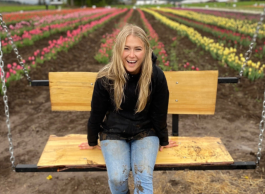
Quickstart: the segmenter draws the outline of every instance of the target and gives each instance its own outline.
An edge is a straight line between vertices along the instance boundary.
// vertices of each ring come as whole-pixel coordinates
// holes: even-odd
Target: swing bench
[[[260,123],[260,131],[257,157],[257,161],[241,162],[235,162],[227,151],[220,138],[212,137],[179,137],[178,125],[179,119],[179,114],[192,114],[213,115],[215,110],[217,87],[217,83],[238,83],[238,77],[218,78],[218,71],[187,71],[183,72],[165,72],[170,94],[169,100],[168,113],[172,115],[172,137],[168,138],[177,142],[178,146],[171,148],[167,148],[158,154],[154,170],[222,170],[245,169],[259,169],[264,128],[265,128],[265,107],[263,105],[262,119]],[[12,136],[9,121],[9,111],[7,101],[5,79],[4,64],[2,60],[1,39],[0,40],[0,56],[1,78],[3,86],[6,120],[8,130],[9,150],[11,155],[10,159],[13,169],[17,172],[71,172],[94,171],[106,171],[106,167],[103,156],[100,150],[96,149],[92,150],[79,150],[78,145],[82,142],[88,141],[85,134],[71,134],[61,137],[54,135],[50,136],[37,165],[29,164],[19,164],[15,165],[15,159],[13,151]],[[97,73],[81,72],[55,72],[49,73],[49,80],[31,80],[11,36],[4,22],[0,12],[0,23],[3,29],[7,32],[7,36],[11,43],[18,60],[23,69],[28,81],[30,82],[31,86],[50,86],[50,91],[51,107],[52,111],[90,111],[93,88]],[[250,58],[255,41],[265,13],[265,7],[261,18],[248,50],[245,55],[245,61],[240,72],[240,79],[247,63]],[[265,105],[265,98],[263,104]]]
[[[170,95],[169,98],[168,113],[172,115],[172,132],[173,136],[168,138],[177,142],[178,146],[171,148],[165,148],[162,152],[158,152],[155,168],[155,170],[183,170],[187,169],[194,170],[210,170],[233,169],[255,169],[255,162],[235,162],[227,151],[220,138],[212,137],[178,137],[178,114],[193,114],[212,115],[215,111],[217,88],[217,83],[226,83],[237,82],[238,78],[218,78],[218,71],[180,71],[178,72],[164,72],[167,80]],[[71,134],[61,137],[54,135],[50,136],[37,165],[26,165],[18,164],[16,167],[16,172],[52,172],[61,171],[65,172],[80,171],[106,171],[105,162],[101,150],[96,149],[90,150],[79,150],[78,145],[82,142],[87,142],[87,134]],[[32,85],[49,85],[50,93],[51,107],[52,111],[91,111],[91,105],[92,95],[97,73],[87,72],[49,72],[49,81],[32,81]]]

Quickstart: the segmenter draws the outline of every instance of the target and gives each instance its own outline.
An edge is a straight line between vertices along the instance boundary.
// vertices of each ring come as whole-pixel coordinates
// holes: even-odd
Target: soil
[[[219,84],[216,105],[216,111],[215,115],[200,116],[196,115],[180,115],[179,127],[181,136],[212,136],[220,138],[235,161],[255,161],[257,149],[259,132],[259,124],[261,117],[265,78],[252,82],[243,77],[240,84]],[[30,87],[24,77],[22,80],[11,83],[8,89],[8,100],[10,115],[10,120],[13,138],[14,154],[16,158],[16,164],[37,164],[49,136],[53,134],[59,136],[63,136],[67,134],[86,134],[86,125],[90,112],[54,112],[50,111],[49,87]],[[1,110],[0,115],[0,193],[18,193],[22,194],[35,193],[79,193],[85,194],[110,193],[108,186],[107,172],[49,173],[16,173],[12,171],[10,160],[9,145],[7,137],[7,128],[5,122],[5,114]],[[263,193],[265,182],[264,178],[265,156],[262,150],[261,167],[263,171],[256,173],[252,170],[216,171],[154,171],[154,193],[259,193]],[[100,39],[104,34],[113,32],[114,21],[118,21],[122,16],[118,17],[91,33],[66,53],[62,52],[58,54],[57,58],[43,64],[31,70],[30,75],[33,80],[48,80],[48,72],[55,71],[85,71],[96,72],[104,66],[95,61],[94,57],[100,46]],[[179,62],[189,61],[204,70],[209,69],[219,69],[219,77],[233,77],[239,75],[236,71],[220,66],[208,53],[200,54],[200,49],[195,49],[188,38],[181,37],[175,51],[177,53]],[[179,35],[175,31],[162,24],[145,12],[147,18],[159,36],[160,41],[164,43],[169,54],[171,48],[172,38]],[[142,26],[139,14],[135,11],[130,22]],[[4,58],[5,64],[16,62],[15,56],[9,55]],[[21,51],[26,58],[31,55],[35,48]],[[168,129],[170,135],[172,128],[172,115],[168,115]],[[130,177],[129,182],[131,193],[133,190],[133,181]],[[0,101],[0,110],[4,109],[3,101]],[[51,180],[45,179],[49,175],[53,175]],[[37,42],[35,46],[43,47]]]

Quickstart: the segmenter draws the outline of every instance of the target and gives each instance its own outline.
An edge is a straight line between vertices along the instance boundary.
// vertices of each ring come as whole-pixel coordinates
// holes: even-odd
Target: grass
[[[245,2],[233,2],[229,3],[221,2],[217,3],[215,2],[201,3],[183,4],[184,7],[206,7],[206,6],[214,8],[219,8],[234,9],[249,10],[253,10],[262,11],[264,7],[265,3],[265,1],[249,1]],[[255,7],[254,4],[261,5],[263,6],[259,6]],[[236,4],[236,7],[233,7],[233,4]]]
[[[41,10],[46,10],[46,6],[44,5],[16,5],[18,4],[14,5],[0,3],[0,13],[7,12],[15,12],[23,10],[24,11]],[[49,10],[51,10],[55,9],[55,6],[49,6]]]

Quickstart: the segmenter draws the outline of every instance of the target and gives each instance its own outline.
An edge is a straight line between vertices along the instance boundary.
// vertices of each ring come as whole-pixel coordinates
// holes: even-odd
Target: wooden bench
[[[155,170],[179,170],[190,169],[194,170],[235,169],[255,169],[255,162],[235,162],[227,151],[220,138],[214,137],[178,137],[178,114],[200,114],[213,115],[215,111],[216,98],[218,81],[218,71],[180,71],[178,72],[164,72],[166,77],[170,94],[169,101],[168,113],[173,115],[172,137],[169,138],[178,142],[179,146],[172,148],[168,148],[158,153]],[[87,141],[86,134],[72,134],[60,137],[51,134],[37,165],[17,165],[16,172],[41,172],[62,171],[66,172],[73,171],[102,171],[106,170],[104,158],[101,151],[96,149],[92,150],[79,150],[78,145],[82,142]],[[51,107],[51,111],[91,111],[91,102],[94,85],[97,73],[85,72],[49,72],[49,80]],[[84,126],[84,133],[86,130],[86,126]]]

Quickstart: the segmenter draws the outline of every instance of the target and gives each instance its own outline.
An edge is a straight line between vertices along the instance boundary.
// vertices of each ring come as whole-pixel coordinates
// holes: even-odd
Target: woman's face
[[[145,49],[144,42],[139,38],[135,36],[131,35],[129,35],[126,39],[125,45],[124,48],[122,55],[122,58],[123,64],[127,72],[132,74],[136,74],[140,72],[141,66],[143,61],[145,57]]]

